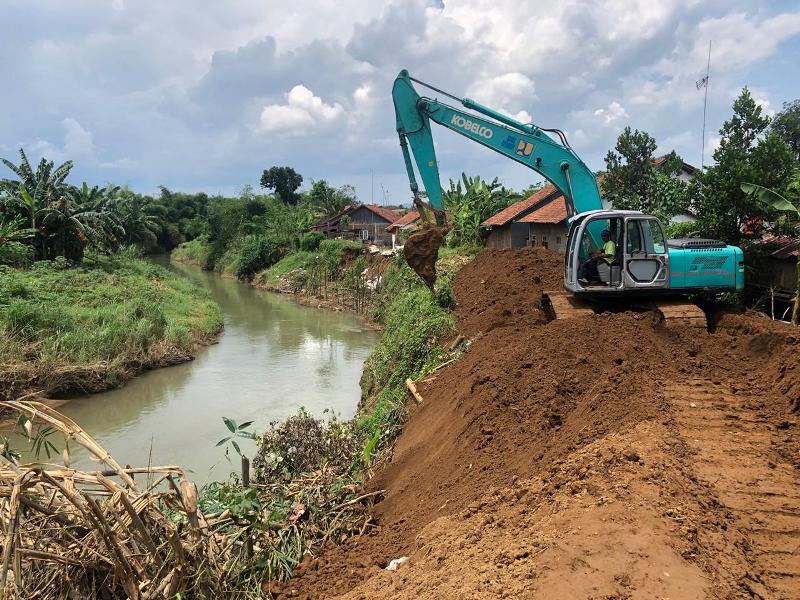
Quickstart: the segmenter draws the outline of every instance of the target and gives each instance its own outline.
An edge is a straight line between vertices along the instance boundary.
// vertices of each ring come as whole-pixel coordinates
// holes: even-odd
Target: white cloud
[[[61,120],[61,125],[64,130],[63,141],[61,145],[51,143],[50,141],[39,139],[29,144],[20,144],[20,146],[28,148],[33,156],[44,157],[57,163],[71,160],[76,163],[104,168],[119,169],[132,169],[138,166],[138,161],[125,157],[108,161],[101,161],[98,157],[98,150],[94,142],[94,135],[83,126],[78,120],[72,117],[68,117]]]
[[[607,108],[598,109],[594,111],[594,115],[600,118],[603,123],[607,125],[611,125],[616,123],[621,120],[625,120],[629,119],[629,115],[623,106],[618,101],[612,101]]]
[[[327,104],[319,97],[314,95],[312,91],[302,85],[295,85],[287,95],[287,103],[267,105],[263,109],[260,116],[259,131],[266,133],[274,133],[283,132],[296,136],[314,135],[316,128],[334,123],[344,115],[344,109],[339,103]]]

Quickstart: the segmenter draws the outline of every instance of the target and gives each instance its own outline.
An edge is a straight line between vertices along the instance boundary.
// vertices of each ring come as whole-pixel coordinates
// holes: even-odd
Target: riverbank
[[[351,311],[360,315],[370,326],[381,327],[376,321],[370,318],[370,307],[381,284],[384,272],[390,268],[393,258],[380,255],[364,255],[364,245],[358,242],[342,240],[315,240],[315,245],[308,249],[300,249],[287,254],[272,264],[258,269],[251,276],[249,269],[243,269],[242,264],[246,261],[241,245],[236,245],[229,249],[217,260],[210,261],[212,250],[207,240],[202,237],[180,245],[172,252],[171,260],[214,271],[225,277],[235,278],[258,289],[286,295],[301,305],[322,309]],[[243,278],[236,274],[249,273]]]
[[[220,310],[207,294],[179,276],[144,260],[123,256],[88,256],[80,266],[70,266],[64,261],[41,261],[26,269],[3,268],[0,284],[0,397],[10,399],[35,390],[52,398],[103,391],[117,386],[144,370],[176,364],[192,359],[198,348],[214,342],[222,328]]]

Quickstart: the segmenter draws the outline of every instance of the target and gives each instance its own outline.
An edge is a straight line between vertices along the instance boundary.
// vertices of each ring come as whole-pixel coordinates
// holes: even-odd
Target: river
[[[373,346],[376,334],[352,314],[304,307],[281,295],[256,290],[250,286],[186,265],[165,263],[161,263],[209,291],[224,313],[224,329],[218,343],[201,350],[194,360],[180,365],[146,372],[114,390],[77,398],[58,408],[100,442],[119,463],[135,466],[177,464],[188,470],[197,485],[213,480],[225,479],[232,470],[238,470],[239,456],[231,454],[230,463],[216,443],[228,434],[222,416],[241,422],[254,420],[253,430],[263,431],[271,421],[284,419],[303,407],[316,416],[323,416],[326,408],[345,419],[354,416],[360,395],[359,381],[364,363]],[[97,469],[84,451],[71,444],[72,462],[76,468]],[[252,457],[255,452],[254,442],[245,442],[241,449]]]

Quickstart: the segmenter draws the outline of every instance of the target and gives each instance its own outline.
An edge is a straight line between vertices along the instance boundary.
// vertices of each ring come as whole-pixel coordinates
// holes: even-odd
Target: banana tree
[[[742,183],[741,188],[744,192],[755,196],[775,210],[788,213],[790,218],[800,227],[800,172],[796,172],[787,188],[785,196],[773,190],[751,183]],[[791,321],[795,324],[800,324],[800,256],[798,256],[796,270],[796,291],[793,306]]]
[[[24,150],[19,148],[20,161],[18,165],[4,158],[0,160],[18,179],[0,178],[0,192],[4,192],[8,199],[7,203],[17,215],[24,218],[28,227],[40,232],[35,247],[42,258],[48,255],[48,233],[40,231],[41,221],[45,210],[51,206],[55,198],[60,198],[65,192],[66,186],[65,181],[74,164],[69,160],[56,168],[54,163],[42,158],[34,172]]]

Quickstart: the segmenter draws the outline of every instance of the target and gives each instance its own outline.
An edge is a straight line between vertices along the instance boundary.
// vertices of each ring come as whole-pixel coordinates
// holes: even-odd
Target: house
[[[567,215],[566,203],[563,195],[557,194],[553,198],[519,219],[516,223],[527,224],[529,228],[528,237],[528,246],[538,246],[564,252],[566,247],[567,227],[566,223]]]
[[[788,302],[792,300],[797,292],[797,262],[800,258],[800,238],[788,236],[773,236],[769,235],[748,245],[745,249],[745,261],[748,268],[746,272],[746,286],[767,290],[772,290],[776,299]]]
[[[567,225],[566,203],[563,195],[553,184],[547,184],[528,198],[515,203],[481,223],[490,230],[486,246],[493,248],[516,248],[528,245],[545,247],[564,252],[566,243]],[[679,173],[674,176],[687,183],[697,168],[684,162]],[[697,217],[688,210],[672,217],[670,223],[695,222]],[[656,169],[662,168],[666,163],[667,155],[653,159]],[[603,208],[612,209],[611,203],[603,199]],[[598,187],[601,189],[602,176],[597,176]]]
[[[567,227],[566,221],[567,215],[564,195],[552,184],[547,184],[528,198],[515,203],[481,223],[490,230],[486,246],[493,248],[516,248],[526,246],[539,246],[561,251],[565,250]]]
[[[528,245],[528,239],[530,228],[528,224],[518,223],[518,220],[542,205],[557,191],[555,186],[548,185],[530,196],[511,205],[484,221],[481,225],[489,229],[489,234],[487,240],[487,246],[491,248],[516,248]]]
[[[415,210],[411,210],[389,225],[386,230],[391,236],[392,244],[392,248],[395,248],[398,244],[399,238],[401,231],[412,229],[416,228],[416,224],[420,217],[419,211]]]
[[[312,229],[323,232],[330,239],[340,238],[353,239],[376,244],[390,244],[392,240],[392,234],[385,229],[400,218],[400,214],[390,209],[372,204],[360,204],[346,208],[335,215],[312,224]]]

